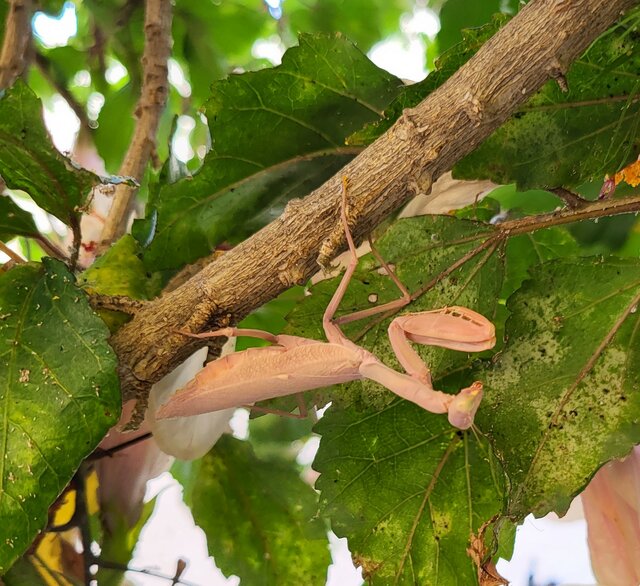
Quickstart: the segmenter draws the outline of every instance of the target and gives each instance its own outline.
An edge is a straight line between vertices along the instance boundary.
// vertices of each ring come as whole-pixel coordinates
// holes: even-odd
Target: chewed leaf
[[[638,416],[640,412],[640,362],[638,333],[640,329],[637,307],[640,302],[640,261],[598,258],[569,262],[556,261],[540,265],[531,271],[531,278],[510,298],[508,307],[512,314],[507,324],[508,343],[493,367],[477,374],[485,383],[485,399],[477,419],[478,426],[490,437],[510,479],[511,492],[507,515],[520,519],[530,512],[541,515],[553,510],[563,514],[572,499],[605,461],[625,455],[640,439]]]
[[[29,87],[19,80],[0,100],[0,173],[9,188],[25,190],[38,205],[64,222],[69,223],[70,217],[78,213],[78,208],[83,205],[90,193],[92,187],[101,181],[98,177],[86,170],[74,167],[69,160],[62,156],[53,145],[42,120],[42,104]]]
[[[115,357],[107,342],[108,332],[104,324],[92,311],[84,294],[75,286],[73,277],[60,262],[46,258],[43,265],[29,264],[16,267],[0,276],[0,408],[2,415],[0,450],[0,573],[4,573],[29,545],[47,521],[47,510],[70,480],[83,458],[95,448],[106,432],[118,419],[120,411],[120,396]]]
[[[315,487],[321,492],[322,512],[331,518],[333,530],[340,536],[347,535],[354,562],[361,567],[369,584],[425,584],[440,586],[477,584],[477,569],[467,553],[471,535],[477,531],[485,520],[500,512],[504,489],[502,472],[486,441],[452,428],[444,418],[430,414],[407,402],[396,401],[381,411],[360,412],[330,409],[314,429],[323,437],[313,467],[321,473]]]

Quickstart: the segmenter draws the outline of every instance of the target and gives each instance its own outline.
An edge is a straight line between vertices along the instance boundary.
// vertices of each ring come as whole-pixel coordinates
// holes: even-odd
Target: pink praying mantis
[[[382,363],[375,355],[348,339],[340,328],[342,324],[403,307],[411,301],[410,293],[372,246],[373,253],[402,293],[402,298],[342,317],[334,317],[359,261],[347,219],[347,178],[343,176],[341,217],[351,257],[344,275],[323,316],[323,326],[327,342],[288,335],[275,335],[265,331],[230,327],[206,333],[188,335],[200,338],[240,336],[256,337],[271,342],[272,346],[249,349],[228,355],[210,363],[157,410],[155,417],[159,419],[193,415],[250,404],[254,402],[362,379],[369,379],[379,383],[399,396],[433,413],[447,413],[450,424],[460,429],[466,429],[471,426],[483,394],[483,384],[477,380],[454,396],[434,389],[429,369],[409,343],[413,342],[467,352],[491,349],[496,342],[494,325],[482,315],[467,308],[455,306],[397,317],[390,324],[388,333],[392,348],[406,373],[399,372]]]

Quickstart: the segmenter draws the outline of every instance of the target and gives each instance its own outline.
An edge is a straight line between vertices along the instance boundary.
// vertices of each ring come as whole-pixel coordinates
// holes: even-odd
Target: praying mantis
[[[260,330],[229,327],[201,334],[185,334],[198,338],[244,336],[259,338],[271,342],[272,346],[249,349],[231,354],[209,363],[186,386],[179,390],[155,412],[156,419],[195,415],[250,404],[254,402],[362,379],[369,379],[379,383],[399,396],[435,414],[447,413],[449,422],[458,429],[468,429],[472,424],[483,394],[483,384],[477,380],[454,396],[434,389],[429,368],[411,346],[412,342],[468,352],[481,351],[492,348],[496,341],[494,324],[482,315],[468,308],[455,306],[399,316],[390,323],[388,333],[392,348],[406,373],[399,372],[382,363],[375,355],[348,339],[339,325],[405,306],[412,300],[409,292],[382,258],[372,247],[374,254],[402,294],[401,298],[379,306],[336,318],[335,314],[341,302],[358,263],[355,245],[348,225],[347,210],[348,181],[345,175],[342,179],[341,219],[350,253],[350,259],[345,272],[323,316],[323,326],[327,342],[290,335],[276,335]]]

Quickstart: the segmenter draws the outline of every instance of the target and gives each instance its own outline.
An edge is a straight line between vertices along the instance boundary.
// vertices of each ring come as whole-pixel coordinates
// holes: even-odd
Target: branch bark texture
[[[131,142],[119,171],[120,176],[133,177],[138,181],[142,180],[148,162],[155,146],[156,136],[160,118],[166,104],[168,95],[168,59],[171,53],[171,33],[172,9],[170,0],[147,0],[145,10],[145,45],[142,59],[143,81],[140,98],[135,111],[137,122]],[[111,208],[103,229],[101,240],[103,246],[107,246],[126,231],[127,220],[137,189],[122,183],[116,187]]]
[[[31,38],[31,20],[33,9],[31,0],[10,0],[5,25],[4,37],[0,57],[0,90],[11,86],[22,73],[26,67],[28,49]]]
[[[368,233],[389,214],[417,194],[429,192],[432,182],[473,150],[549,79],[557,79],[582,52],[627,9],[635,4],[635,0],[532,0],[450,79],[415,108],[406,111],[392,128],[336,175],[303,200],[291,202],[281,217],[201,271],[175,290],[147,304],[111,341],[118,355],[125,398],[138,397],[144,403],[149,385],[158,380],[194,349],[193,343],[173,330],[186,329],[195,332],[236,322],[292,285],[303,283],[318,269],[318,262],[326,262],[345,245],[339,220],[341,176],[349,176],[349,214],[354,236],[359,239]]]

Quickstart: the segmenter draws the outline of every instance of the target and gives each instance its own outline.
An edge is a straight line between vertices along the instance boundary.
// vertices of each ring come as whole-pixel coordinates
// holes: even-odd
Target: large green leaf
[[[25,236],[32,236],[38,233],[32,215],[21,208],[9,197],[0,196],[0,241],[6,241],[18,235]]]
[[[195,477],[190,478],[192,509],[194,520],[206,533],[210,552],[223,572],[240,576],[242,581],[254,585],[319,585],[325,583],[326,568],[329,562],[328,542],[323,522],[316,517],[317,497],[312,488],[302,481],[294,464],[277,460],[259,460],[249,444],[224,435],[195,469]]]
[[[315,486],[320,490],[323,513],[330,517],[333,530],[340,536],[347,536],[354,561],[361,566],[369,584],[426,584],[434,586],[477,585],[477,570],[466,552],[472,534],[477,532],[483,523],[501,511],[504,487],[503,474],[485,439],[452,428],[444,417],[430,414],[405,401],[397,401],[380,411],[329,410],[315,428],[323,436],[313,467],[322,474]]]
[[[214,84],[206,110],[214,143],[200,171],[194,176],[163,187],[150,204],[147,221],[136,225],[136,236],[143,242],[149,234],[154,238],[145,253],[145,263],[152,268],[176,267],[206,254],[219,242],[232,237],[237,238],[273,219],[287,200],[306,194],[333,174],[353,156],[353,150],[344,150],[344,139],[364,123],[377,119],[399,89],[400,82],[368,61],[356,48],[341,37],[313,37],[302,34],[299,46],[286,52],[281,67],[233,76]]]
[[[111,425],[117,422],[120,411],[120,396],[115,357],[106,341],[109,331],[91,309],[84,294],[75,287],[73,277],[60,262],[45,258],[43,265],[29,264],[18,266],[0,276],[0,403],[2,410],[0,446],[0,517],[3,521],[0,530],[0,573],[6,571],[28,546],[47,521],[47,509],[70,480],[83,458],[95,448]]]
[[[507,257],[505,278],[501,296],[507,299],[528,277],[528,272],[531,267],[553,259],[579,255],[579,249],[574,239],[566,229],[556,227],[517,236],[510,238],[507,244],[506,251]]]
[[[493,368],[481,372],[478,377],[485,382],[485,398],[477,420],[479,427],[490,437],[510,479],[508,515],[519,520],[531,511],[540,516],[552,510],[562,513],[603,462],[625,455],[640,439],[640,414],[638,337],[639,323],[636,309],[640,299],[640,264],[638,260],[604,259],[598,258],[570,262],[560,261],[546,263],[531,270],[531,277],[509,301],[508,307],[512,314],[507,324],[508,342]]]
[[[469,2],[465,0],[446,0],[441,8],[439,16],[441,26],[437,36],[438,48],[443,52],[463,40],[463,29],[484,25],[491,20],[493,14],[499,13],[506,3],[501,0],[484,0],[480,2]]]
[[[640,19],[640,11],[636,10],[623,21],[605,33],[572,65],[567,74],[568,91],[564,92],[556,82],[550,81],[518,112],[477,149],[454,168],[455,176],[461,178],[489,178],[498,183],[517,182],[519,189],[554,187],[560,186],[575,187],[588,180],[602,179],[606,173],[613,173],[638,156],[638,135],[640,47],[634,40],[633,35]]]
[[[99,178],[88,171],[74,167],[71,162],[60,154],[52,144],[43,123],[40,101],[24,82],[18,81],[0,100],[0,173],[9,188],[25,190],[38,205],[64,222],[69,223],[70,218],[78,214],[78,209],[84,204],[93,186],[99,183]]]

